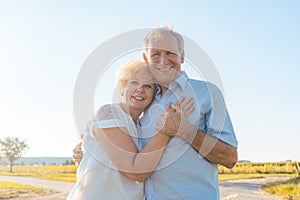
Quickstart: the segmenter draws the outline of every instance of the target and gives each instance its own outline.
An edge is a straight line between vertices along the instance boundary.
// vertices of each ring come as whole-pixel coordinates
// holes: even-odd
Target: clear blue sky
[[[169,23],[179,32],[194,40],[202,47],[214,62],[222,78],[225,94],[225,98],[239,141],[239,160],[265,161],[300,160],[300,152],[298,148],[300,133],[298,126],[300,122],[300,86],[299,82],[300,74],[299,56],[300,48],[300,5],[298,1],[261,0],[235,1],[201,1],[197,0],[185,2],[168,1],[136,1],[132,3],[121,1],[70,1],[48,0],[44,1],[32,0],[23,1],[9,0],[0,0],[0,89],[1,93],[0,104],[0,138],[10,135],[26,139],[31,149],[24,156],[71,156],[73,147],[79,142],[73,119],[73,90],[77,75],[84,61],[96,47],[113,36],[133,29],[155,27]],[[112,79],[110,85],[115,84]]]

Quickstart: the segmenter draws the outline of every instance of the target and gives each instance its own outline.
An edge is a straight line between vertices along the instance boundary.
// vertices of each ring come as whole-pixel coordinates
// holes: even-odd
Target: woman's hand
[[[170,136],[179,136],[187,129],[191,126],[188,122],[188,118],[194,110],[194,102],[192,97],[187,98],[183,96],[173,105],[170,103],[167,104],[166,109],[158,118],[156,124],[155,129],[161,133]]]

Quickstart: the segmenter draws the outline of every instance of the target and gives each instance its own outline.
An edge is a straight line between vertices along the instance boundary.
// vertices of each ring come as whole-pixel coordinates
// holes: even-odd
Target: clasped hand
[[[169,102],[166,107],[166,110],[158,117],[155,128],[157,131],[163,134],[170,136],[181,136],[188,127],[191,126],[188,121],[188,118],[194,110],[194,101],[192,97],[187,98],[183,96],[173,105]]]

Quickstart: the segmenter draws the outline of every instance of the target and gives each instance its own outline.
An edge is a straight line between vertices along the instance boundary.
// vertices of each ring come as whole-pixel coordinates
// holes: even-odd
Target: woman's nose
[[[138,86],[136,89],[136,91],[141,92],[145,91],[144,90],[143,86]]]

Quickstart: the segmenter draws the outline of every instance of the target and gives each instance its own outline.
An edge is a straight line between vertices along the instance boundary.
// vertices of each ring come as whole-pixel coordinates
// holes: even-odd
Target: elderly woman
[[[143,182],[155,169],[158,164],[170,137],[162,134],[162,130],[158,131],[155,136],[151,138],[150,142],[142,149],[140,142],[141,135],[139,117],[152,101],[156,86],[155,82],[146,64],[138,61],[132,61],[120,69],[117,80],[121,97],[118,104],[111,104],[102,106],[97,113],[96,117],[89,126],[89,133],[83,137],[83,157],[77,172],[77,181],[67,199],[78,199],[82,200],[101,199],[116,199],[140,200],[144,199],[144,193]],[[186,101],[186,110],[191,110],[193,105],[192,101]],[[172,110],[170,103],[167,109]],[[190,111],[186,111],[188,116]]]

